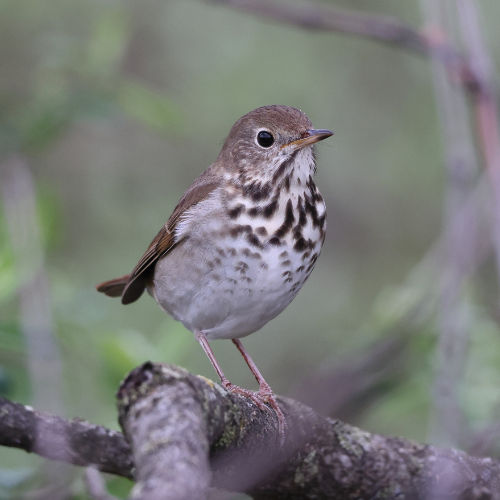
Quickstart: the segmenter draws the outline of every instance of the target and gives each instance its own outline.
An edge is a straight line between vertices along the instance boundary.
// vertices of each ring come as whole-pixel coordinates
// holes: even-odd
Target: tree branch
[[[154,500],[205,498],[209,484],[230,490],[246,491],[258,499],[330,498],[339,499],[379,498],[384,493],[388,498],[425,499],[427,492],[444,495],[450,499],[500,499],[500,462],[489,458],[475,458],[457,450],[436,448],[402,439],[371,434],[336,420],[325,418],[298,402],[284,398],[279,399],[288,423],[286,443],[281,448],[278,444],[277,422],[273,413],[259,410],[250,400],[231,394],[209,380],[193,375],[175,366],[147,363],[131,372],[117,393],[120,422],[130,444],[130,449],[120,434],[78,420],[68,421],[0,399],[0,444],[18,447],[47,457],[80,465],[94,464],[98,469],[128,477],[132,475],[131,454],[136,466],[134,474],[137,481],[131,498]],[[48,426],[53,437],[57,430],[65,435],[69,448],[60,449],[58,441],[38,446],[33,437],[35,427],[43,431]]]
[[[500,499],[500,463],[488,458],[473,458],[460,451],[439,449],[401,439],[370,434],[342,422],[322,417],[309,408],[293,400],[279,398],[288,423],[287,439],[283,447],[278,446],[277,420],[274,415],[261,411],[250,401],[235,395],[228,395],[225,390],[205,379],[193,376],[181,369],[165,365],[147,363],[132,372],[122,385],[118,397],[120,421],[134,451],[139,483],[138,491],[148,493],[133,498],[191,498],[193,483],[199,481],[199,464],[203,463],[201,475],[205,483],[206,450],[209,445],[213,484],[226,489],[249,492],[256,498],[341,498],[345,500],[374,497],[383,491],[392,497],[410,498],[424,498],[428,491],[446,493],[447,498],[485,498]],[[179,475],[172,479],[165,471],[179,468],[179,461],[183,462],[182,467],[190,482],[186,495],[177,489],[172,497],[168,495],[176,481],[180,484],[187,480]],[[178,451],[187,447],[191,451],[187,457]],[[178,422],[181,427],[165,430]],[[203,498],[201,489],[197,498]]]
[[[346,34],[350,34],[398,46],[418,52],[428,52],[428,38],[417,30],[393,17],[356,12],[330,7],[326,8],[315,5],[306,7],[266,0],[211,0],[212,2],[228,6],[262,17],[283,23],[294,25],[305,29],[325,31],[333,31]]]
[[[133,466],[129,446],[121,433],[100,426],[94,425],[80,419],[68,420],[48,413],[37,411],[28,406],[12,402],[0,396],[0,445],[19,448],[29,452],[33,452],[44,457],[76,465],[94,465],[102,471],[131,478]]]

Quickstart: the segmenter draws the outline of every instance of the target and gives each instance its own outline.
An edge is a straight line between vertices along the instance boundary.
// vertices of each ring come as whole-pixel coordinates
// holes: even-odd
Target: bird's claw
[[[283,446],[285,442],[287,425],[284,414],[279,406],[273,393],[269,386],[261,386],[258,392],[252,391],[238,386],[228,381],[223,381],[222,384],[226,390],[234,394],[238,394],[247,397],[253,401],[261,411],[269,411],[274,410],[274,414],[276,415],[278,423],[278,430],[280,445]]]

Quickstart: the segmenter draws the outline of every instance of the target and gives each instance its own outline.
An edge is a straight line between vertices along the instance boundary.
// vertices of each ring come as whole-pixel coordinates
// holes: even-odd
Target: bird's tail
[[[130,275],[124,275],[124,276],[107,281],[104,282],[96,286],[97,291],[101,292],[108,296],[113,297],[119,297],[122,295],[123,291],[129,280]]]

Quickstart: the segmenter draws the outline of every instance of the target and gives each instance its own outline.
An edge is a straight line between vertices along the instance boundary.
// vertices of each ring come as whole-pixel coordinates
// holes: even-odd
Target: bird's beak
[[[325,129],[310,129],[299,139],[293,141],[281,147],[293,146],[298,149],[308,146],[334,135],[332,131]]]

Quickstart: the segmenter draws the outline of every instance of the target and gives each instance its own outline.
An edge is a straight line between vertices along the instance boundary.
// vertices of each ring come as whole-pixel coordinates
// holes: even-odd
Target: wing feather
[[[121,301],[124,305],[135,301],[140,297],[151,279],[157,261],[168,253],[178,244],[183,240],[176,240],[175,231],[177,225],[183,213],[204,199],[219,186],[219,180],[212,176],[206,175],[202,175],[190,188],[181,199],[167,222],[160,230],[151,243],[146,251],[133,270],[123,291]]]

